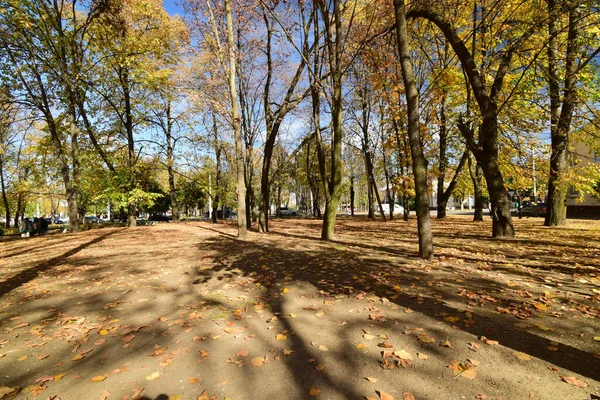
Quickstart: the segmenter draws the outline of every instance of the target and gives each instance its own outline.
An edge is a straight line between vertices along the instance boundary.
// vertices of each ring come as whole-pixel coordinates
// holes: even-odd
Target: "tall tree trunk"
[[[2,198],[5,210],[6,219],[5,226],[6,228],[10,228],[10,208],[6,191],[6,186],[4,176],[4,164],[2,155],[0,153],[0,181],[2,193]]]
[[[447,159],[447,137],[446,114],[446,93],[443,91],[440,102],[440,118],[439,141],[439,150],[438,171],[439,173],[437,181],[437,218],[442,219],[446,217],[446,211],[447,199],[444,199],[444,184],[448,160]]]
[[[569,134],[572,117],[577,100],[576,89],[578,67],[577,58],[580,15],[577,4],[570,4],[564,87],[564,92],[561,109],[560,100],[560,87],[557,73],[558,67],[557,21],[560,15],[559,10],[560,5],[554,0],[548,0],[549,14],[549,23],[548,66],[551,124],[550,128],[552,153],[550,160],[550,171],[549,175],[547,211],[545,219],[545,226],[560,226],[566,224],[566,205],[567,183],[560,179],[566,172],[569,166],[567,155],[568,151]]]
[[[123,90],[123,97],[125,108],[124,112],[125,120],[125,128],[127,140],[128,156],[127,163],[129,178],[127,191],[133,191],[137,185],[137,178],[135,170],[136,159],[135,146],[135,142],[133,132],[133,115],[130,89],[130,79],[128,67],[121,67],[120,70],[121,85]],[[138,209],[136,199],[131,199],[127,205],[128,217],[127,225],[130,227],[134,227],[138,224],[136,220]]]
[[[246,206],[246,192],[244,162],[244,148],[242,142],[242,133],[236,82],[236,60],[231,0],[224,0],[225,7],[227,30],[227,36],[229,56],[229,92],[231,104],[232,123],[235,137],[235,155],[237,171],[237,185],[236,185],[238,201],[238,214],[237,218],[238,224],[238,237],[241,239],[247,239]]]
[[[396,34],[398,45],[402,73],[405,89],[408,112],[408,130],[413,166],[413,172],[415,180],[417,221],[419,245],[419,257],[426,259],[433,259],[433,243],[429,207],[429,198],[427,190],[427,161],[424,157],[419,126],[419,94],[417,90],[409,49],[404,0],[394,0]]]
[[[354,181],[354,177],[351,177],[350,182],[351,180],[350,189],[350,208],[351,216],[354,216],[355,210],[354,212],[355,202],[355,196]]]
[[[213,127],[213,143],[215,154],[215,188],[213,200],[212,219],[211,217],[213,223],[217,223],[217,219],[218,209],[220,199],[219,192],[219,187],[221,179],[221,146],[219,141],[217,121],[215,112],[213,110],[212,115]]]
[[[166,119],[167,124],[165,132],[167,148],[167,168],[169,187],[169,191],[171,202],[171,208],[173,220],[174,223],[179,223],[179,209],[177,199],[177,195],[175,183],[175,172],[173,167],[174,163],[174,155],[172,139],[172,129],[171,108],[171,103],[169,98],[166,110]]]

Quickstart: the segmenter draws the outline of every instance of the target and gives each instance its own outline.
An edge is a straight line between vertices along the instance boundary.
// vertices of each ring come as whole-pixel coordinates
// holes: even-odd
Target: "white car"
[[[404,212],[404,208],[401,206],[397,204],[394,204],[394,206],[393,213],[396,215],[405,213]],[[382,204],[382,207],[385,215],[389,215],[390,213],[390,205],[388,204]],[[376,207],[376,212],[379,213],[379,207]]]

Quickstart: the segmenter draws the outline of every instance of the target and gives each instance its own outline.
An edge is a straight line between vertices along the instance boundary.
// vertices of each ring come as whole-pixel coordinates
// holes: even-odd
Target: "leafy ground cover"
[[[5,399],[310,399],[589,399],[600,394],[600,224],[596,221],[576,221],[563,228],[544,228],[539,219],[516,220],[518,238],[500,241],[489,238],[490,222],[476,224],[460,216],[441,221],[434,221],[436,259],[430,263],[417,258],[416,221],[373,222],[362,219],[342,218],[336,228],[337,242],[319,241],[320,221],[299,219],[273,220],[271,235],[252,233],[245,243],[235,239],[235,225],[198,222],[133,228],[104,228],[71,235],[54,235],[0,243],[0,398]]]

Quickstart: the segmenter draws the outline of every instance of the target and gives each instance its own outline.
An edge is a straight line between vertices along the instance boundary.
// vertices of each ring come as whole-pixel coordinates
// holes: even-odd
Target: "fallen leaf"
[[[280,334],[276,335],[276,341],[280,341],[288,339],[287,338],[287,336],[283,334]]]
[[[315,368],[318,372],[322,372],[325,368],[325,365],[321,363],[319,363]]]
[[[256,357],[251,360],[251,364],[255,366],[262,366],[264,362],[264,358],[262,357]]]
[[[111,393],[107,390],[104,390],[99,399],[100,400],[108,400],[108,397],[109,399]]]
[[[574,386],[579,387],[586,387],[589,385],[588,384],[572,376],[568,377],[561,376],[561,379],[566,382]]]
[[[355,346],[359,349],[364,349],[368,347],[367,345],[363,344],[359,344]]]
[[[54,376],[54,381],[60,381],[63,377],[67,375],[67,373],[60,373],[62,374],[58,374]]]
[[[86,356],[83,354],[78,354],[71,359],[73,361],[77,361],[82,359]]]
[[[517,357],[518,359],[528,361],[532,360],[531,356],[528,355],[528,354],[521,352],[513,352],[513,355]]]
[[[419,341],[423,342],[424,343],[432,343],[436,341],[435,339],[430,336],[426,334],[419,334],[418,337]]]
[[[289,287],[283,287],[285,288],[281,291],[284,293],[288,293],[291,291],[287,288]]]
[[[376,383],[378,380],[377,378],[371,377],[365,377],[366,380],[372,383]]]
[[[189,382],[187,383],[194,384],[199,382],[199,379],[197,378],[191,378],[187,381]]]
[[[240,357],[246,357],[250,354],[249,353],[247,350],[243,350],[243,351],[236,352],[235,354]]]
[[[477,375],[477,368],[476,368],[472,367],[474,368],[469,368],[463,371],[461,375],[463,378],[471,380],[474,379]]]
[[[146,380],[153,380],[157,379],[160,375],[160,373],[158,372],[153,372],[145,377]]]
[[[284,355],[288,356],[294,352],[294,350],[284,349],[283,352]]]
[[[452,323],[459,321],[460,318],[453,316],[448,316],[443,318],[444,320],[444,321]]]
[[[320,345],[319,348],[320,351],[324,351],[325,352],[329,351],[329,350],[326,346]]]
[[[417,355],[418,358],[422,360],[426,360],[428,359],[428,355],[427,355],[423,353],[418,352]]]
[[[411,354],[404,350],[398,350],[400,351],[395,351],[392,353],[401,359],[408,360],[413,360],[413,358]]]
[[[415,397],[409,392],[404,392],[403,395],[403,400],[415,400]]]
[[[394,397],[384,392],[380,391],[378,391],[378,393],[380,397],[381,400],[394,400]]]
[[[28,357],[28,355],[24,355],[24,356],[18,358],[17,361],[23,361],[27,359]]]
[[[535,303],[533,304],[535,308],[541,311],[545,311],[547,310],[547,306],[545,304],[539,303]]]
[[[94,382],[100,382],[104,381],[107,377],[105,376],[94,376],[91,381]]]
[[[450,340],[445,340],[445,341],[440,343],[440,346],[443,347],[451,348],[452,346],[450,342],[448,341]]]
[[[483,338],[483,342],[488,345],[498,345],[499,343],[499,342],[495,340],[491,340],[484,337]]]
[[[319,388],[311,388],[309,392],[309,395],[312,397],[316,397],[321,393],[321,389]]]
[[[372,340],[376,338],[377,336],[370,334],[364,334],[363,337],[367,340]]]

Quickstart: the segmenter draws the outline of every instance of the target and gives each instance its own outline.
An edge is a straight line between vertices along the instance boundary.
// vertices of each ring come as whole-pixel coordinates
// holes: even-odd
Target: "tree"
[[[419,256],[425,259],[433,259],[433,243],[429,210],[429,202],[427,190],[427,161],[424,156],[421,141],[419,122],[419,96],[416,86],[408,43],[408,38],[404,0],[394,0],[395,24],[399,55],[406,95],[406,99],[408,110],[408,133],[413,164],[413,172],[415,179],[416,201],[416,208],[418,224]]]

